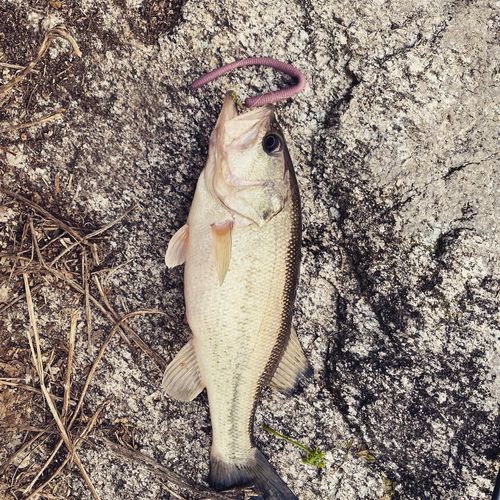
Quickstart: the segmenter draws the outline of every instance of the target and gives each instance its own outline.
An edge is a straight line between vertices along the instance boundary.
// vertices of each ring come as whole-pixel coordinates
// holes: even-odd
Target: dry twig
[[[43,394],[41,390],[35,387],[34,387],[16,382],[8,381],[9,380],[0,379],[0,385],[4,385],[32,392],[39,394]],[[63,398],[60,397],[53,394],[50,394],[51,399],[55,401],[63,401]],[[70,399],[69,404],[73,406],[76,405],[76,402]]]
[[[33,304],[27,275],[25,273],[24,278],[26,296],[30,320],[31,325],[35,340],[35,345],[34,347],[30,332],[27,329],[27,334],[32,356],[33,363],[38,374],[41,386],[44,386],[44,372],[40,347],[38,330],[36,324]],[[50,396],[48,399],[52,403]],[[34,350],[36,345],[36,352]]]
[[[156,482],[161,485],[161,487],[171,494],[174,497],[180,500],[186,500],[186,498],[179,495],[172,490],[160,480],[157,478],[155,478]]]
[[[85,310],[86,326],[88,346],[88,352],[91,353],[92,349],[92,319],[90,305],[89,275],[87,259],[87,252],[84,250],[82,253],[82,282],[84,283],[85,299]]]
[[[0,191],[15,199],[22,202],[41,214],[45,217],[49,219],[79,242],[86,245],[90,245],[90,243],[84,238],[75,230],[43,208],[39,205],[32,201],[17,193],[11,191],[3,187],[0,187]]]
[[[64,422],[67,416],[69,404],[71,388],[71,373],[73,360],[75,340],[76,333],[76,329],[79,313],[80,312],[76,310],[71,310],[71,323],[70,327],[69,348],[67,364],[66,376],[64,384],[64,392],[63,405],[62,416]]]
[[[3,427],[6,431],[12,430],[19,431],[36,432],[44,434],[56,434],[56,431],[50,431],[45,429],[41,427],[35,426],[8,423],[6,422],[0,421],[0,426]],[[49,429],[52,425],[51,423]],[[1,468],[0,471],[1,473]]]
[[[1,86],[0,87],[0,94],[4,93],[21,81],[31,72],[38,62],[42,59],[50,45],[51,41],[58,36],[64,38],[70,42],[77,56],[81,57],[82,55],[80,50],[75,40],[67,31],[65,25],[60,25],[50,30],[46,34],[41,46],[35,59],[30,63],[14,78],[9,82]]]
[[[24,298],[24,295],[21,295],[7,304],[0,308],[0,314],[4,312],[10,308],[18,302]],[[33,296],[34,295],[39,291],[42,286],[43,285],[39,284],[32,288],[31,292]]]
[[[45,261],[40,251],[40,250],[36,233],[34,229],[33,222],[33,220],[30,216],[29,223],[30,229],[32,237],[33,246],[35,249],[39,262],[43,265],[45,265]]]
[[[0,134],[4,133],[3,134],[18,130],[20,130],[34,126],[40,125],[47,122],[51,121],[55,119],[63,117],[66,110],[62,108],[56,112],[37,120],[30,122],[9,127],[2,130],[0,130]]]
[[[26,67],[25,66],[14,64],[0,62],[0,67],[3,67],[11,69],[22,70]],[[33,72],[38,73],[38,71],[37,70],[33,70]]]

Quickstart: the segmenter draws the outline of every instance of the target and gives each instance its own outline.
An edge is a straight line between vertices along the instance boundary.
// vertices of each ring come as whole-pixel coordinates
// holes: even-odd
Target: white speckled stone
[[[3,156],[13,171],[1,181],[7,188],[13,177],[23,171],[34,186],[52,185],[57,172],[66,186],[71,174],[73,209],[89,216],[96,225],[110,221],[135,201],[139,208],[111,233],[115,266],[133,259],[109,278],[113,300],[120,313],[145,308],[160,308],[178,320],[178,328],[164,331],[156,320],[135,320],[135,328],[166,360],[185,343],[188,333],[183,325],[182,271],[164,269],[163,256],[169,239],[185,221],[199,173],[204,164],[209,136],[227,89],[234,89],[241,98],[286,86],[290,79],[267,68],[241,68],[198,91],[189,90],[190,81],[219,65],[250,56],[272,56],[298,66],[309,78],[303,94],[276,106],[296,169],[303,200],[303,263],[296,304],[295,325],[315,372],[314,379],[301,394],[288,398],[266,389],[256,415],[256,442],[300,500],[489,499],[499,463],[500,331],[500,188],[499,2],[414,1],[306,0],[205,2],[186,0],[178,24],[150,45],[138,34],[146,22],[141,13],[146,1],[85,0],[80,6],[101,29],[73,34],[84,50],[83,93],[76,97],[63,94],[69,112],[55,126],[58,140],[46,140],[41,128],[25,130],[29,137],[40,137],[37,154],[45,167],[33,170],[27,149],[16,132],[0,143],[19,154]],[[168,400],[159,391],[161,375],[147,359],[137,359],[121,341],[114,341],[90,388],[87,405],[93,410],[109,395],[116,397],[104,413],[109,423],[124,417],[135,426],[138,449],[186,477],[206,485],[209,464],[210,428],[206,395],[186,404]],[[119,461],[101,450],[84,446],[80,455],[104,499],[173,499],[141,466]],[[300,450],[259,430],[262,423],[310,446],[327,450],[325,469],[302,465]],[[64,11],[48,19],[24,5],[33,28],[42,31],[64,16]],[[53,291],[54,316],[69,311],[63,293]],[[72,497],[91,498],[77,475],[72,481]],[[67,42],[57,41],[49,58],[69,58]],[[76,350],[80,365],[91,360],[81,339]],[[0,129],[20,119],[6,110]],[[370,464],[357,448],[364,445],[377,460]],[[97,319],[96,328],[108,332],[110,326]],[[57,108],[58,95],[46,102]],[[344,461],[349,440],[354,444]]]

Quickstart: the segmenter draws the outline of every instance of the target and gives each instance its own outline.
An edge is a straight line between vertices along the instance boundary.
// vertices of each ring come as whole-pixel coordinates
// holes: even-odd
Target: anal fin
[[[175,399],[182,401],[191,401],[204,389],[204,385],[201,379],[197,363],[192,339],[181,349],[167,367],[163,377],[162,388],[168,395]]]
[[[292,327],[289,341],[284,353],[271,381],[270,380],[269,386],[284,393],[289,394],[293,393],[301,379],[312,376],[313,371],[303,351],[296,333],[293,327]]]

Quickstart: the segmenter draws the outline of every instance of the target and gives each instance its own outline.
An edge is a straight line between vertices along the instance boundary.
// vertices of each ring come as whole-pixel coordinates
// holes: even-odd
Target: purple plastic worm
[[[304,74],[294,67],[286,63],[270,58],[258,57],[236,61],[218,68],[208,73],[197,79],[191,84],[191,88],[196,89],[201,87],[222,75],[238,67],[253,65],[260,65],[272,67],[298,79],[296,84],[287,88],[261,95],[248,98],[245,101],[245,106],[249,108],[277,102],[293,96],[297,94],[303,90],[306,84],[306,79]]]

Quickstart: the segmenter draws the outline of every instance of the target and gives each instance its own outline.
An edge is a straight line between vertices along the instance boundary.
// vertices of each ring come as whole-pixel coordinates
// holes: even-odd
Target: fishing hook
[[[306,84],[306,76],[294,67],[289,64],[271,58],[261,57],[254,57],[236,61],[220,67],[204,75],[197,79],[191,84],[191,88],[196,89],[201,87],[222,75],[236,68],[244,66],[257,65],[268,66],[281,71],[297,79],[297,83],[295,85],[276,91],[248,98],[245,101],[245,106],[249,108],[277,102],[286,99],[295,95],[302,91]]]

